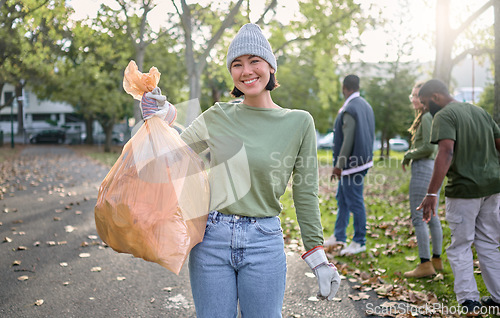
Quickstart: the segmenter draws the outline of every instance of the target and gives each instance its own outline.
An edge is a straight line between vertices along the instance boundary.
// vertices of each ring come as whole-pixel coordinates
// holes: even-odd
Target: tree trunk
[[[194,68],[193,72],[189,76],[189,86],[190,90],[189,99],[190,101],[195,100],[199,100],[201,96],[201,73]],[[187,127],[196,117],[200,114],[201,110],[198,103],[194,102],[190,102],[188,105],[187,112],[184,123],[180,123]]]
[[[222,92],[218,87],[214,85],[212,88],[212,98],[214,105],[217,102],[219,102],[222,96]]]
[[[17,120],[18,124],[17,129],[17,133],[18,135],[22,135],[24,131],[24,120],[23,101],[24,103],[22,91],[23,93],[23,86],[21,83],[17,83],[15,87],[15,99],[16,97],[18,107],[17,108]]]
[[[494,34],[495,38],[494,61],[494,100],[493,117],[496,122],[500,125],[500,0],[494,0]]]
[[[486,50],[478,49],[470,49],[462,52],[452,59],[452,48],[458,35],[462,33],[490,7],[498,0],[487,0],[479,9],[474,12],[460,25],[453,30],[450,25],[450,0],[437,0],[436,7],[436,56],[433,77],[442,80],[448,87],[451,80],[451,73],[453,66],[463,59],[469,54],[474,54],[478,55],[484,53]]]
[[[381,132],[380,143],[380,153],[379,157],[381,161],[382,160],[384,159],[385,142],[383,141],[386,139],[386,135],[385,131],[383,131]]]
[[[143,69],[144,63],[144,59],[146,47],[143,45],[137,45],[136,48],[136,59],[135,61],[138,67],[139,71],[145,73],[150,70],[145,70]],[[134,99],[134,106],[133,113],[135,121],[135,124],[139,123],[142,119],[142,114],[140,108],[140,103],[139,101]]]
[[[105,122],[101,122],[105,135],[104,152],[108,153],[111,152],[112,137],[112,133],[114,125],[114,121],[113,120],[109,120]]]
[[[88,118],[85,118],[85,123],[86,135],[85,144],[90,145],[94,144],[93,143],[93,124],[94,118],[92,117]]]
[[[452,49],[455,38],[449,22],[450,0],[438,0],[436,4],[436,56],[433,77],[441,80],[448,86],[451,80],[452,60]]]

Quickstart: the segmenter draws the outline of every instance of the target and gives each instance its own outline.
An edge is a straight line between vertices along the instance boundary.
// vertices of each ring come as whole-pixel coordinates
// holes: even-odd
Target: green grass
[[[444,250],[450,243],[450,231],[444,218],[444,186],[441,195],[439,212],[443,230],[443,247],[444,279],[435,281],[431,278],[415,279],[405,279],[403,273],[413,269],[418,265],[419,261],[416,239],[410,217],[409,198],[409,191],[410,171],[404,172],[401,168],[402,153],[392,152],[390,158],[381,160],[378,153],[375,153],[374,166],[365,177],[365,202],[367,209],[367,253],[346,257],[335,256],[335,260],[341,263],[346,263],[350,268],[359,270],[370,274],[379,273],[386,283],[391,283],[406,286],[412,290],[434,292],[440,301],[449,306],[457,305],[453,288],[453,275]],[[324,237],[328,238],[333,233],[337,206],[335,197],[336,183],[329,182],[329,175],[331,171],[331,152],[320,150],[318,154],[318,160],[325,176],[320,176],[320,207],[322,223],[324,230]],[[300,240],[300,233],[298,228],[290,188],[281,199],[284,208],[281,217],[285,235],[288,240]],[[480,295],[489,295],[480,274],[475,274]],[[352,220],[351,216],[347,232],[348,240],[353,236]],[[325,167],[325,163],[329,163],[330,167]]]
[[[113,153],[95,152],[91,152],[86,154],[88,155],[88,156],[106,165],[111,167],[116,161],[119,158],[120,154],[118,153]]]
[[[121,153],[122,147],[120,146],[114,146],[111,152],[104,152],[104,148],[102,146],[94,145],[80,145],[76,146],[72,146],[73,150],[79,153],[87,156],[107,166],[112,167],[113,165],[119,157]]]

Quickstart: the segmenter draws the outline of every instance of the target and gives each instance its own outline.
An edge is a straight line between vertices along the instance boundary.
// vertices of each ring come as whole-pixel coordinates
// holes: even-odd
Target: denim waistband
[[[212,221],[213,222],[218,221],[222,221],[235,223],[240,222],[250,222],[252,223],[259,219],[270,218],[268,217],[261,218],[257,217],[253,217],[243,216],[232,214],[224,214],[217,211],[211,211],[208,216],[208,221]]]

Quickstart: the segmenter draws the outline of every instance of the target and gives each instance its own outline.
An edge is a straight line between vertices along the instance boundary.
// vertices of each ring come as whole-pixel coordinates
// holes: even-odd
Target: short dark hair
[[[274,73],[270,73],[270,77],[269,81],[266,86],[265,89],[271,91],[280,86],[276,78]],[[232,96],[236,97],[240,97],[244,95],[245,94],[235,87],[234,87],[232,91],[230,92]]]
[[[345,77],[343,81],[343,86],[350,91],[358,91],[360,87],[360,79],[358,76],[351,74]]]
[[[437,93],[442,94],[446,96],[449,96],[449,91],[447,86],[445,83],[438,79],[432,79],[428,81],[420,88],[418,96],[421,97],[430,97],[432,94]]]

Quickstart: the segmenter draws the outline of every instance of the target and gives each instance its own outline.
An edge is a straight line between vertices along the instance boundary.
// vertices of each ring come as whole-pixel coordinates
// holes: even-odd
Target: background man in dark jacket
[[[342,90],[346,100],[339,112],[334,125],[333,160],[334,167],[331,178],[339,181],[336,197],[338,204],[337,217],[335,226],[334,235],[327,240],[324,245],[329,246],[337,244],[346,245],[346,229],[348,225],[351,211],[353,213],[354,235],[352,242],[341,250],[340,255],[355,254],[366,251],[366,218],[363,191],[364,176],[372,165],[375,123],[373,110],[366,100],[360,96],[359,91],[360,78],[355,75],[349,75],[344,78]]]

